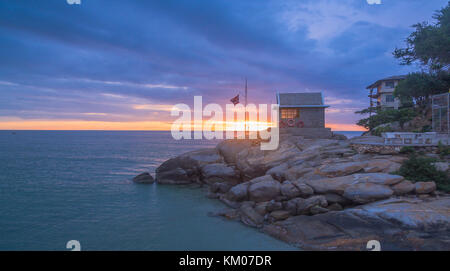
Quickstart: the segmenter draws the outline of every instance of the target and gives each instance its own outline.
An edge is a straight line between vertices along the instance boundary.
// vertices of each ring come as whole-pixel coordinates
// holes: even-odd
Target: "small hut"
[[[277,93],[277,100],[280,110],[280,132],[303,136],[307,138],[329,138],[333,136],[330,128],[325,128],[325,109],[330,106],[324,104],[322,93]]]

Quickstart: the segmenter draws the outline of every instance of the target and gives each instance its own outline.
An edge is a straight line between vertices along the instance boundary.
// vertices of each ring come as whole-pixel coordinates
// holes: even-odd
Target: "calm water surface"
[[[193,140],[187,141],[174,141],[168,132],[48,131],[0,131],[0,250],[64,250],[68,240],[79,240],[83,250],[291,250],[295,248],[236,222],[225,221],[221,218],[207,216],[208,212],[225,208],[219,201],[206,198],[200,189],[184,187],[148,185],[136,185],[129,180],[142,171],[153,172],[162,162],[183,152],[213,146],[218,142]]]

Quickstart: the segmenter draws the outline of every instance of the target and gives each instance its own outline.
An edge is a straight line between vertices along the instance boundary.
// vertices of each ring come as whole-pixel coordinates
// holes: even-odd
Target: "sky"
[[[174,118],[170,116],[170,109],[177,103],[193,104],[194,96],[203,96],[203,104],[212,103],[225,104],[237,94],[243,94],[244,82],[247,77],[249,103],[276,103],[275,92],[322,92],[328,105],[326,116],[327,127],[337,130],[362,129],[354,124],[361,117],[353,112],[368,107],[368,91],[364,88],[380,78],[412,72],[418,68],[402,66],[391,56],[395,47],[403,47],[405,38],[413,31],[412,25],[418,22],[430,21],[434,12],[447,4],[447,0],[349,0],[243,1],[219,0],[151,1],[131,0],[123,1],[81,0],[81,5],[70,5],[64,0],[1,0],[0,6],[0,129],[83,130],[168,130]],[[382,2],[373,5],[367,2]]]

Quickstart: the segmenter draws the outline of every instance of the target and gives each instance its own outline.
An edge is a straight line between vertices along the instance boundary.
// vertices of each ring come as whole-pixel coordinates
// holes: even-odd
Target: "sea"
[[[83,250],[292,250],[296,248],[235,221],[209,215],[226,207],[221,202],[205,197],[205,189],[191,186],[147,185],[133,183],[131,179],[138,174],[147,171],[151,173],[164,161],[185,152],[202,148],[214,147],[219,141],[201,140],[173,140],[170,132],[150,131],[0,131],[0,250],[69,250],[66,243],[75,239]],[[350,136],[359,136],[361,132],[338,132]]]

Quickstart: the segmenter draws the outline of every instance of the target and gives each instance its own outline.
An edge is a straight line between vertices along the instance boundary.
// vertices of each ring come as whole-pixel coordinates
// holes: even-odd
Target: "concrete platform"
[[[319,138],[324,139],[331,138],[333,134],[330,128],[280,128],[280,134],[290,134],[296,136],[302,136],[305,138]]]

